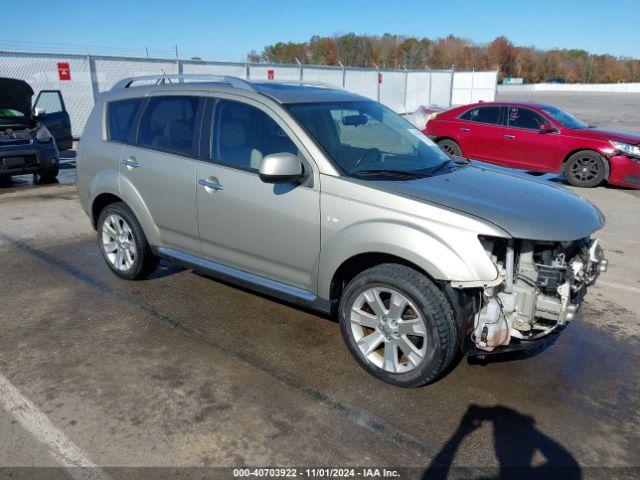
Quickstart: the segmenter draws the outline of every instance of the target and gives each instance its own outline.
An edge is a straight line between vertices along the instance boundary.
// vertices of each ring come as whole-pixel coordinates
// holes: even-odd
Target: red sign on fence
[[[274,78],[274,71],[273,69],[269,69],[267,72],[268,81],[269,80],[273,80]]]
[[[60,81],[67,81],[71,80],[70,67],[68,62],[60,62],[56,64],[58,65],[57,66],[59,78]]]
[[[378,83],[381,84],[382,84],[383,80],[383,76],[382,73],[378,73]]]

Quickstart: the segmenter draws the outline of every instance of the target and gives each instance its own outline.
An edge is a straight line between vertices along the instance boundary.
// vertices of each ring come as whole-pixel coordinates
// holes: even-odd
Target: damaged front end
[[[480,298],[479,308],[467,330],[472,344],[469,354],[478,354],[507,351],[532,347],[549,338],[573,318],[579,308],[589,286],[593,284],[600,273],[606,271],[608,263],[597,240],[588,238],[567,242],[552,242],[491,238],[481,238],[482,245],[501,273],[495,282],[478,285],[460,282],[451,284],[455,288],[475,288]]]

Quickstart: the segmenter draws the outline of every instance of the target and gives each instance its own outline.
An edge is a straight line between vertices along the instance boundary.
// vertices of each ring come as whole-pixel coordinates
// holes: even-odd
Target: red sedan
[[[538,172],[563,173],[569,184],[581,187],[595,187],[605,180],[612,184],[640,189],[640,136],[598,129],[583,123],[568,113],[554,106],[535,103],[518,103],[486,102],[454,108],[438,114],[427,123],[424,133],[437,142],[443,150],[451,155],[463,156],[498,165]]]

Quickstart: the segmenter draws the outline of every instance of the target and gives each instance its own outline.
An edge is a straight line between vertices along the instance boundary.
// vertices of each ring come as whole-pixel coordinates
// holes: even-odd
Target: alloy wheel
[[[425,356],[428,342],[426,324],[419,311],[408,297],[396,290],[385,286],[377,286],[368,288],[360,293],[353,304],[350,314],[350,320],[351,330],[357,346],[365,359],[377,367],[391,373],[406,373],[417,367]]]
[[[133,265],[136,259],[136,244],[130,227],[123,217],[117,214],[111,214],[103,221],[101,234],[102,242],[102,247],[109,262],[117,269],[123,271],[129,270]]]
[[[448,144],[442,144],[444,145],[440,145],[441,150],[442,150],[450,156],[454,156],[455,154],[455,152],[452,146]]]
[[[600,166],[597,160],[591,157],[579,157],[573,162],[570,169],[570,174],[577,180],[581,182],[589,182],[596,178],[599,174],[600,170]]]

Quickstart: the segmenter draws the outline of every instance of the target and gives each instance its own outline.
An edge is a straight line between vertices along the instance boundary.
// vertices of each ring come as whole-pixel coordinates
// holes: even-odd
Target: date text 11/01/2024
[[[252,477],[261,478],[353,478],[400,478],[400,472],[394,469],[380,468],[306,468],[302,469],[294,468],[245,468],[241,469],[233,469],[233,478],[248,478]]]

